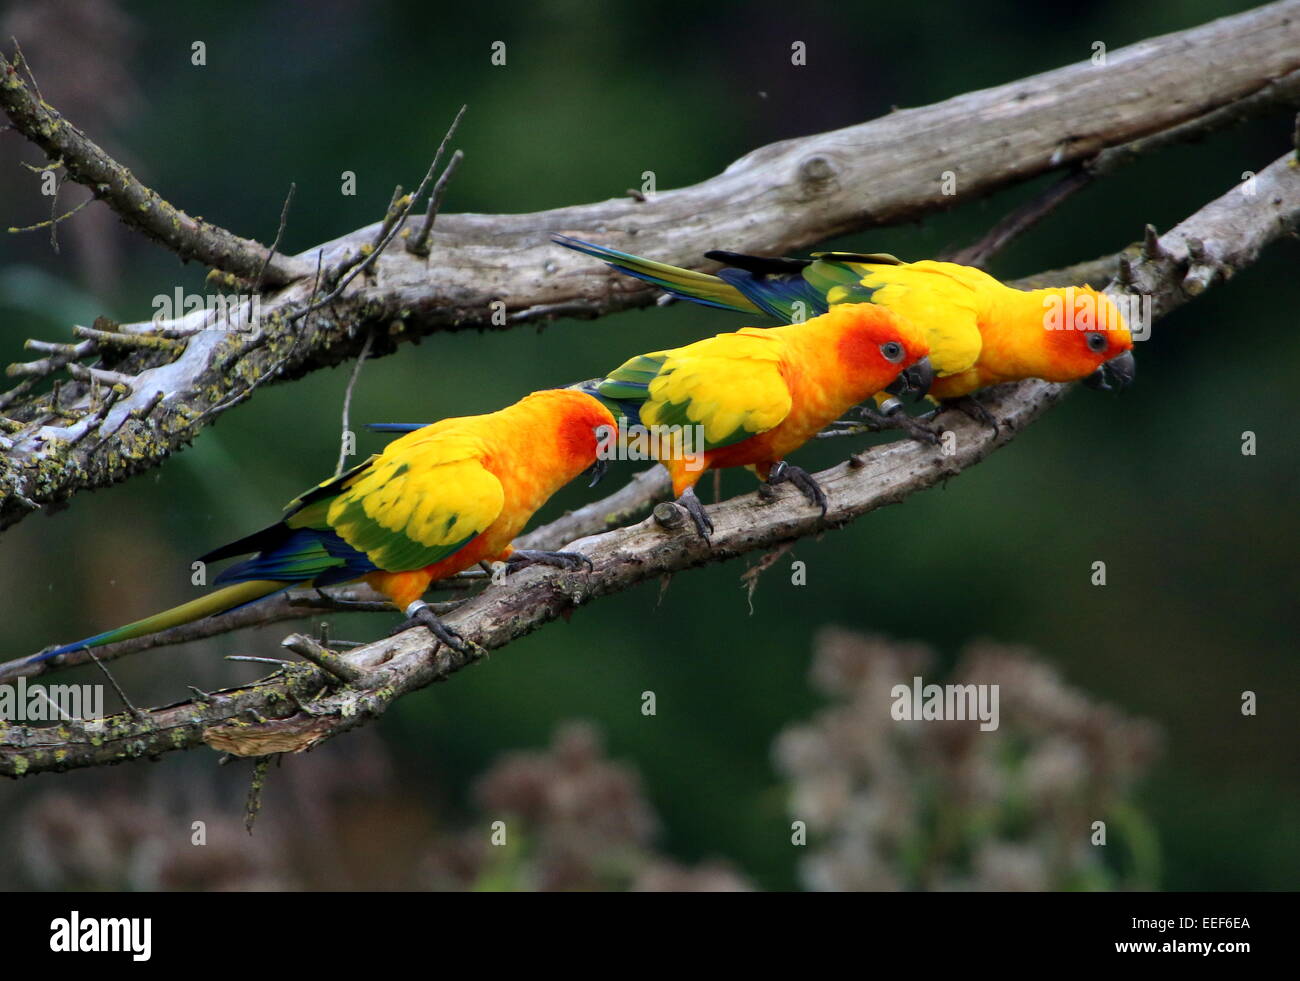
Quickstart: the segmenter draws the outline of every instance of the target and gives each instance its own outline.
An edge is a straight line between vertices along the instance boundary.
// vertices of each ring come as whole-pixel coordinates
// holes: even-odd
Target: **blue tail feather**
[[[394,433],[407,433],[426,427],[429,423],[368,423],[366,427],[375,432]]]
[[[81,640],[41,652],[26,659],[26,663],[32,664],[39,663],[52,658],[78,650],[95,646],[110,637],[117,630],[110,630]]]
[[[252,580],[273,580],[291,583],[313,582],[321,586],[357,578],[378,569],[365,554],[353,548],[333,531],[304,528],[292,530],[285,529],[285,537],[280,543],[222,571],[213,584],[222,585]]]

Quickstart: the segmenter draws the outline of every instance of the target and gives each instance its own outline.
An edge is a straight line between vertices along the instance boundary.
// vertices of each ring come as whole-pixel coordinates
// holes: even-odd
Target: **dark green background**
[[[1300,445],[1294,434],[1297,244],[1278,243],[1259,265],[1168,318],[1138,351],[1139,384],[1120,399],[1081,390],[1009,447],[955,480],[793,550],[808,567],[808,586],[792,587],[785,559],[763,578],[750,616],[734,562],[678,575],[660,602],[656,583],[598,602],[441,686],[404,699],[379,726],[409,793],[456,813],[471,779],[505,748],[542,745],[560,719],[590,718],[607,732],[611,754],[640,768],[664,825],[662,847],[684,860],[723,855],[768,888],[795,884],[786,817],[768,749],[776,733],[820,704],[805,682],[811,632],[828,622],[930,642],[949,656],[977,636],[1033,645],[1079,687],[1165,729],[1165,752],[1138,795],[1160,832],[1165,889],[1256,889],[1294,886],[1300,860],[1296,674],[1295,482]],[[1244,8],[1227,2],[1100,2],[1058,10],[1009,4],[597,4],[335,3],[130,4],[135,48],[124,66],[139,90],[129,116],[88,127],[172,202],[241,233],[270,241],[289,182],[299,185],[284,247],[294,252],[376,219],[397,182],[413,187],[457,107],[470,105],[457,141],[467,157],[447,196],[446,211],[524,212],[618,195],[652,169],[662,189],[702,181],[759,144],[849,124],[1087,58],[1096,39],[1113,48]],[[346,368],[263,389],[161,469],[8,531],[0,558],[7,658],[84,635],[192,597],[188,562],[205,549],[257,527],[334,467]],[[743,325],[743,317],[682,305],[533,330],[440,335],[365,366],[353,403],[353,421],[418,420],[497,409],[527,391],[595,374],[633,354]],[[1146,221],[1165,229],[1286,150],[1292,121],[1284,114],[1161,154],[1087,189],[996,260],[992,272],[1008,278],[1110,252],[1137,238]],[[68,322],[147,318],[153,294],[202,289],[203,272],[120,230],[109,241],[124,269],[106,292],[88,287],[69,235],[56,258],[43,233],[0,239],[0,342],[5,362],[23,359],[22,338],[66,339]],[[213,686],[257,676],[222,653],[276,653],[275,627],[125,660],[116,674],[141,703],[185,697],[184,683]],[[905,227],[866,231],[834,244],[919,259],[974,239],[1038,183]],[[5,225],[41,220],[49,210],[7,133],[0,196]],[[0,786],[0,815],[53,785],[100,789],[148,763],[103,774],[74,773]],[[363,640],[389,629],[388,617],[334,617],[339,635]],[[87,69],[40,60],[35,42],[27,50],[54,103],[60,74]],[[805,448],[797,460],[810,471],[843,457],[847,442]],[[173,754],[152,769],[212,768],[212,753]],[[570,488],[546,514],[591,499],[585,488]],[[243,797],[245,773],[222,771],[231,801]],[[1259,693],[1259,717],[1242,719],[1242,690]],[[508,66],[489,65],[491,41],[507,41]],[[190,41],[207,42],[208,66],[190,66]],[[1090,564],[1107,562],[1109,586],[1089,586]],[[339,195],[343,170],[358,173],[357,197]],[[807,42],[808,65],[790,66],[791,41]],[[657,692],[658,716],[640,715],[642,691]],[[1241,455],[1242,431],[1258,434],[1258,456]],[[749,489],[745,474],[727,476],[726,492]],[[362,435],[363,454],[383,440]]]

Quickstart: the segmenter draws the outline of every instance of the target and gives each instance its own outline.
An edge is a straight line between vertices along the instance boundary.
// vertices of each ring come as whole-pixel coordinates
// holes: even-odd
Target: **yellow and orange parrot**
[[[639,425],[660,433],[656,458],[668,468],[679,503],[689,512],[700,534],[707,538],[713,526],[692,488],[706,470],[746,465],[770,485],[790,481],[825,513],[827,498],[811,476],[783,459],[848,409],[888,387],[924,394],[932,378],[924,333],[882,305],[840,305],[803,323],[771,328],[746,328],[677,348],[636,356],[602,379],[582,383],[580,389],[604,401],[625,428]],[[661,438],[675,427],[685,436],[679,444]]]
[[[784,323],[822,314],[842,304],[870,303],[898,313],[925,332],[936,378],[929,395],[936,400],[957,399],[984,387],[1029,377],[1061,382],[1078,380],[1103,389],[1126,387],[1135,375],[1131,334],[1117,306],[1104,294],[1084,286],[1023,291],[1007,286],[978,268],[937,261],[904,262],[890,255],[835,252],[814,253],[811,259],[765,258],[711,250],[705,256],[725,266],[715,275],[680,268],[557,234],[556,243],[604,261],[614,269],[650,283],[675,296],[705,305],[748,314],[760,313]]]
[[[80,641],[46,650],[30,659],[34,663],[76,650],[134,638],[230,610],[295,585],[323,586],[364,579],[410,618],[398,630],[422,623],[446,644],[461,647],[460,637],[439,620],[421,597],[433,581],[449,577],[482,561],[534,562],[575,568],[588,560],[575,553],[514,550],[511,543],[539,507],[582,471],[597,465],[599,440],[616,425],[611,413],[599,400],[573,389],[537,391],[511,406],[490,414],[446,419],[409,433],[346,473],[330,479],[290,503],[281,522],[203,555],[201,562],[257,553],[223,572],[214,583],[224,588],[170,610]]]

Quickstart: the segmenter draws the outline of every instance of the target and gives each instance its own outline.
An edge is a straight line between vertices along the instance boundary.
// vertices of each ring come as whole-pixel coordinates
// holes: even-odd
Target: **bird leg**
[[[790,464],[783,460],[777,463],[772,469],[767,479],[767,486],[772,487],[789,481],[801,491],[813,505],[819,507],[823,516],[827,514],[828,502],[824,492],[814,478],[801,468]]]
[[[882,412],[869,404],[860,405],[857,410],[859,414],[874,431],[900,430],[912,439],[932,445],[937,445],[940,439],[940,434],[935,428],[905,412],[896,400],[890,400],[895,402],[893,409]]]
[[[995,437],[1000,433],[1000,426],[993,414],[973,395],[966,395],[953,399],[943,401],[943,409],[953,408],[974,420],[993,429]]]
[[[688,513],[701,537],[707,541],[714,528],[713,524],[705,512],[703,505],[695,494],[692,487],[688,487],[675,502]]]
[[[594,571],[594,566],[590,559],[584,555],[575,552],[515,549],[506,559],[509,572],[535,564],[546,565],[568,570],[579,569],[585,565],[588,571]]]
[[[442,622],[425,600],[416,600],[406,608],[407,619],[390,631],[389,637],[416,626],[424,626],[443,644],[462,653],[470,653],[470,644],[455,630]]]

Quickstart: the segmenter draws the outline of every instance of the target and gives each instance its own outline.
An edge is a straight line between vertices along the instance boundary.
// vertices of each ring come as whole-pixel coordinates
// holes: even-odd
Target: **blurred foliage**
[[[1158,883],[1158,844],[1146,818],[1130,801],[1132,785],[1153,760],[1159,737],[1151,723],[1128,719],[1067,686],[1031,651],[985,642],[970,644],[951,674],[938,681],[935,653],[927,647],[828,627],[814,638],[813,684],[835,702],[806,725],[789,727],[775,746],[778,767],[792,782],[789,814],[810,832],[810,854],[800,862],[801,879],[808,888],[827,890],[985,890],[1006,891],[1150,889]],[[930,685],[957,686],[963,719],[927,720],[912,707],[915,677]],[[980,689],[978,704],[960,702]]]
[[[49,787],[35,793],[0,826],[13,847],[0,856],[0,873],[11,886],[40,889],[241,891],[301,889],[503,891],[744,891],[751,885],[719,859],[687,868],[653,849],[659,823],[634,769],[608,760],[592,727],[573,723],[560,727],[547,751],[506,753],[474,785],[478,814],[467,822],[449,818],[410,794],[376,731],[299,759],[288,770],[271,769],[252,837],[245,833],[247,811],[236,799],[239,781],[191,767],[176,779],[152,779],[141,771],[120,779],[100,777],[91,792]]]
[[[640,773],[662,823],[661,848],[684,866],[723,854],[761,889],[797,885],[796,858],[767,750],[779,730],[817,707],[803,683],[811,631],[826,623],[919,639],[939,651],[938,671],[973,637],[987,636],[1044,650],[1074,686],[1162,728],[1166,753],[1137,794],[1163,845],[1162,888],[1282,888],[1298,881],[1300,804],[1294,550],[1300,531],[1293,489],[1300,456],[1287,388],[1300,363],[1294,282],[1300,247],[1288,240],[1253,268],[1167,319],[1138,353],[1139,384],[1120,400],[1081,391],[996,456],[948,484],[796,547],[763,576],[749,616],[737,562],[698,570],[604,600],[525,639],[446,685],[406,698],[375,729],[401,778],[401,808],[472,812],[472,779],[508,748],[543,744],[560,719],[588,718]],[[299,186],[284,245],[296,251],[379,218],[396,183],[412,186],[460,103],[471,105],[457,140],[467,155],[445,201],[447,211],[527,211],[619,195],[653,169],[661,189],[703,180],[759,144],[853,123],[1086,58],[1095,39],[1112,48],[1239,10],[1224,0],[1107,1],[1029,10],[1009,1],[848,8],[833,3],[712,5],[666,0],[649,9],[585,2],[447,7],[348,0],[180,5],[147,0],[114,7],[105,0],[8,4],[0,36],[19,34],[45,95],[173,202],[244,234],[271,240],[290,181]],[[188,562],[207,548],[257,527],[334,465],[346,368],[263,390],[157,472],[73,501],[63,514],[29,519],[7,534],[0,569],[9,657],[89,633],[192,597]],[[728,314],[679,305],[535,330],[438,336],[365,366],[352,408],[354,421],[415,420],[494,409],[530,390],[593,374],[631,355],[744,324]],[[154,294],[201,289],[204,272],[129,234],[95,205],[61,227],[57,256],[44,232],[0,240],[0,343],[5,362],[22,359],[23,338],[68,339],[70,322],[146,317]],[[1146,221],[1164,229],[1285,151],[1293,122],[1282,114],[1149,159],[1084,191],[1000,257],[992,271],[1007,278],[1111,251],[1137,238]],[[275,654],[280,628],[131,657],[115,672],[137,702],[162,702],[257,676],[253,666],[222,661],[224,653]],[[212,754],[197,752],[103,773],[75,773],[0,787],[0,812],[11,814],[50,787],[114,808],[142,778],[183,786],[192,772],[241,796],[245,770],[214,770]],[[970,241],[1042,184],[1042,180],[906,227],[873,230],[825,244],[923,257]],[[49,216],[33,175],[16,164],[37,158],[13,133],[0,135],[0,207],[9,226]],[[415,854],[429,821],[402,813],[387,849]],[[360,640],[388,630],[384,616],[337,616],[335,633]],[[809,470],[834,462],[848,447],[830,440],[799,453]],[[280,772],[325,775],[312,756],[272,771],[266,821]],[[542,518],[590,498],[577,486],[554,500]],[[1259,692],[1260,715],[1241,717],[1241,691]],[[357,197],[339,195],[342,171],[358,173]],[[749,489],[747,474],[726,474],[723,494]],[[1109,586],[1088,584],[1095,560],[1108,563]],[[492,41],[507,41],[507,66],[489,64]],[[790,66],[792,41],[807,42],[808,65]],[[808,585],[789,583],[791,560],[807,563]],[[1242,431],[1258,434],[1258,455],[1240,454]],[[193,41],[207,44],[207,66],[190,65]],[[640,713],[643,691],[656,692],[657,715]],[[363,454],[383,443],[362,435]],[[168,832],[188,841],[188,822]]]
[[[744,891],[754,886],[728,862],[714,856],[692,868],[656,850],[665,831],[634,765],[610,761],[593,726],[571,722],[559,728],[546,751],[508,751],[472,784],[472,816],[466,822],[413,799],[388,748],[372,728],[268,772],[252,839],[245,837],[236,798],[241,783],[192,766],[170,780],[137,771],[123,778],[103,773],[92,776],[93,790],[45,786],[12,812],[0,830],[15,846],[0,859],[0,874],[22,888],[111,890],[434,889],[449,891]],[[935,677],[936,657],[927,647],[827,627],[813,638],[813,687],[833,701],[809,722],[785,727],[772,749],[791,819],[789,843],[799,855],[800,884],[816,890],[1010,890],[1151,888],[1158,880],[1158,844],[1146,817],[1131,801],[1132,786],[1154,757],[1159,737],[1151,723],[1130,719],[1068,687],[1030,651],[986,643],[972,644],[945,684],[999,686],[993,713],[960,721],[900,720],[894,717],[895,686]],[[1098,819],[1105,823],[1104,840],[1096,841]]]

